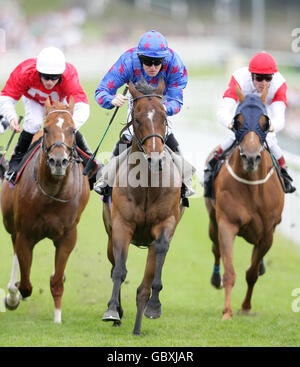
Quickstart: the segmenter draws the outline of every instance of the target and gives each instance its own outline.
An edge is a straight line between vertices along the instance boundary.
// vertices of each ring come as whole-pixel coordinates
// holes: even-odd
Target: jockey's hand
[[[234,123],[232,122],[228,125],[228,129],[230,129],[230,131],[233,127]]]
[[[115,107],[120,107],[124,104],[126,100],[127,100],[129,99],[121,94],[117,94],[113,100],[111,101],[112,105],[117,106]]]
[[[10,122],[10,128],[13,130],[17,130],[15,131],[19,133],[21,131],[21,127],[18,123],[18,120],[16,119],[12,119]]]
[[[274,132],[275,131],[275,127],[271,124],[270,123],[269,132]]]

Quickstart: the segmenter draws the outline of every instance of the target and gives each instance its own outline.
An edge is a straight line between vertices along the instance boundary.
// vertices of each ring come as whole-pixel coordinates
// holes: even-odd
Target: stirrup
[[[5,172],[4,176],[7,181],[14,185],[15,185],[15,181],[17,176],[17,172],[15,171],[9,170]]]

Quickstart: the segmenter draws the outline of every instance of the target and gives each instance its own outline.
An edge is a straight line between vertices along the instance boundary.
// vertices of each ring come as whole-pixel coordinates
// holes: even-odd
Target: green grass
[[[293,289],[300,287],[299,270],[300,248],[280,235],[276,235],[272,248],[265,258],[267,273],[258,279],[254,292],[252,306],[256,315],[247,317],[237,315],[246,292],[245,270],[249,267],[252,247],[239,238],[236,239],[234,261],[237,278],[232,294],[232,303],[235,314],[233,320],[225,322],[221,321],[224,298],[224,291],[214,289],[209,283],[213,265],[213,258],[210,241],[208,237],[208,219],[202,197],[191,201],[191,207],[187,209],[178,227],[170,247],[163,270],[163,289],[161,293],[162,317],[156,321],[143,318],[141,337],[132,336],[136,310],[135,300],[136,290],[143,276],[147,251],[131,245],[127,263],[128,275],[122,287],[122,297],[124,312],[122,328],[114,328],[109,324],[101,321],[111,294],[110,264],[106,256],[107,239],[102,220],[102,204],[98,195],[92,191],[88,205],[83,214],[78,229],[78,241],[67,265],[66,273],[67,277],[63,299],[62,325],[53,324],[53,302],[49,287],[49,278],[54,266],[54,248],[50,240],[45,240],[35,246],[31,277],[33,287],[33,295],[26,301],[22,302],[16,311],[0,312],[0,346],[98,346],[125,347],[134,346],[171,347],[254,346],[275,347],[300,346],[299,335],[300,313],[293,312],[291,306],[294,299],[291,295]],[[93,92],[97,83],[87,82],[83,86],[88,92],[91,105],[91,118],[81,130],[94,150],[113,112],[100,109],[93,100]],[[0,224],[0,288],[6,289],[10,274],[12,259],[12,248],[9,236]],[[120,123],[125,121],[126,109],[120,109],[103,145],[102,151],[111,151],[118,137],[118,133],[121,127]],[[7,142],[9,133],[1,137],[0,146]]]

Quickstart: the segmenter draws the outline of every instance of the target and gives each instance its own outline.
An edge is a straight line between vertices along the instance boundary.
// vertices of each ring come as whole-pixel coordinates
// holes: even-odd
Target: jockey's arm
[[[227,128],[231,127],[235,111],[238,104],[233,98],[224,97],[221,102],[217,110],[217,119],[221,124]]]
[[[285,124],[285,117],[286,105],[284,102],[280,101],[276,101],[272,103],[267,107],[268,115],[270,119],[271,130],[277,132],[278,132],[284,128]]]
[[[0,95],[0,115],[1,115],[5,116],[10,123],[10,128],[18,132],[22,131],[18,123],[18,116],[16,112],[15,107],[18,101],[8,96],[2,95]]]
[[[78,102],[74,104],[73,119],[76,131],[77,130],[79,130],[82,125],[88,120],[90,113],[90,108],[89,104],[82,102]]]

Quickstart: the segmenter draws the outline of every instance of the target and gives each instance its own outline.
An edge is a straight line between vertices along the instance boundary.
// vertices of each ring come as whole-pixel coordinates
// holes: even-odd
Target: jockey
[[[121,107],[128,98],[120,94],[116,94],[117,90],[123,85],[131,80],[134,84],[143,79],[149,84],[153,86],[157,86],[160,78],[163,78],[166,86],[164,92],[163,104],[167,115],[169,117],[176,114],[180,111],[183,104],[183,89],[186,87],[188,79],[186,68],[178,54],[169,48],[167,41],[162,34],[154,30],[144,33],[139,41],[139,45],[124,52],[99,83],[95,93],[95,99],[100,106],[107,109],[111,109],[115,107]],[[166,143],[172,151],[180,154],[179,144],[172,132],[171,124],[168,117],[168,133]],[[113,156],[119,156],[120,145],[127,141],[127,146],[131,145],[132,139],[132,133],[127,128],[113,150]],[[94,187],[95,191],[101,194],[105,193],[106,184],[101,177]],[[191,187],[186,187],[185,197],[188,197],[194,193]],[[129,97],[128,110],[129,115],[133,104],[131,95]]]
[[[44,104],[48,96],[52,102],[59,100],[60,102],[67,101],[72,96],[74,100],[74,109],[73,116],[76,132],[75,136],[76,143],[80,149],[89,156],[92,154],[83,136],[78,130],[88,119],[90,112],[90,108],[86,94],[80,84],[77,71],[73,65],[65,61],[65,57],[60,49],[53,47],[48,47],[41,50],[37,58],[30,58],[20,63],[12,72],[3,89],[0,94],[0,115],[4,115],[9,122],[11,129],[21,133],[10,161],[8,170],[5,175],[7,180],[14,183],[16,176],[19,164],[27,151],[31,143],[34,134],[38,132],[42,127],[44,116]],[[22,132],[15,109],[15,105],[22,96],[25,112],[23,128]]]
[[[287,95],[286,97],[287,86],[286,82],[282,75],[278,72],[276,63],[273,57],[265,51],[254,55],[251,59],[248,67],[243,67],[235,71],[232,76],[228,88],[223,95],[223,99],[217,111],[217,118],[221,124],[227,128],[231,129],[233,125],[233,118],[237,107],[239,103],[236,91],[237,84],[244,95],[251,94],[260,95],[268,82],[268,93],[265,103],[270,121],[270,128],[266,140],[272,154],[278,162],[284,182],[286,193],[291,193],[296,190],[291,183],[293,181],[287,172],[286,162],[281,149],[278,144],[276,137],[276,133],[283,129],[285,125],[285,112],[287,104]],[[234,145],[235,137],[233,131],[229,130],[228,139],[221,144],[213,157],[209,162],[205,170],[204,185],[205,190],[204,197],[211,197],[211,192],[213,184],[213,174],[214,168],[217,162],[228,149]]]

